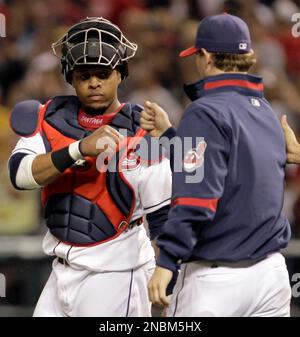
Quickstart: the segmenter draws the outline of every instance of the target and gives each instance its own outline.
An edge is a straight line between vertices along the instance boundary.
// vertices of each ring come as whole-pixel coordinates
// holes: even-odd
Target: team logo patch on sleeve
[[[189,173],[192,172],[203,165],[204,161],[204,153],[207,145],[205,141],[203,140],[204,141],[200,141],[197,147],[192,149],[187,152],[183,161],[183,166],[185,171]]]

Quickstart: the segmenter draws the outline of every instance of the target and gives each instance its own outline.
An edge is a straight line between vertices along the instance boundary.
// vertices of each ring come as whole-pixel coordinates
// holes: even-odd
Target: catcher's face
[[[83,66],[75,69],[73,73],[73,79],[72,83],[74,87],[78,97],[82,104],[85,109],[89,110],[102,111],[103,114],[117,99],[117,95],[118,87],[121,82],[121,77],[120,73],[116,70],[108,67],[95,67]]]

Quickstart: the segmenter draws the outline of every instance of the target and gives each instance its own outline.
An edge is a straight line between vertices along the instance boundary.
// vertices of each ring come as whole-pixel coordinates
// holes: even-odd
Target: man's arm
[[[152,137],[160,137],[170,128],[172,128],[167,112],[160,107],[160,106],[155,103],[148,101],[145,102],[144,110],[141,112],[140,125],[143,129],[149,132]]]
[[[51,158],[52,153],[46,153],[48,154],[44,154],[38,155],[36,156],[32,163],[31,169],[32,171],[32,175],[37,184],[41,186],[45,186],[53,181],[61,175],[61,173],[54,165]]]
[[[94,157],[103,152],[110,154],[114,153],[116,147],[124,137],[116,130],[109,126],[103,126],[96,130],[92,134],[80,141],[77,141],[62,149],[45,154],[46,153],[38,153],[32,149],[35,145],[27,141],[27,146],[24,150],[20,146],[14,150],[12,155],[9,160],[9,168],[11,180],[14,186],[21,189],[29,189],[36,188],[49,184],[61,175],[65,170],[73,165],[78,159],[82,159],[86,156],[90,156]],[[41,136],[40,139],[32,140],[42,142]],[[101,141],[101,147],[97,145],[99,141]]]
[[[287,121],[287,118],[285,114],[281,119],[281,124],[285,135],[286,145],[287,158],[287,162],[290,163],[300,164],[300,145],[297,140],[294,132],[290,127]]]
[[[74,164],[77,160],[82,159],[86,156],[94,157],[103,152],[110,154],[114,153],[120,140],[124,138],[121,134],[110,126],[106,125],[101,127],[93,132],[92,134],[80,141],[75,142],[64,148],[63,149],[46,154],[40,155],[35,158],[32,164],[32,173],[34,178],[38,184],[43,186],[48,184],[55,180],[61,173]],[[97,142],[101,139],[101,143],[106,145],[106,147],[97,148]]]
[[[227,134],[228,130],[221,120],[216,121],[210,113],[196,106],[190,106],[183,118],[178,129],[177,136],[182,140],[182,148],[188,139],[192,140],[190,147],[185,149],[180,156],[175,156],[180,160],[182,167],[181,172],[174,172],[172,176],[172,207],[168,215],[168,219],[163,228],[163,233],[157,238],[157,244],[160,249],[160,254],[157,260],[157,268],[148,286],[149,296],[152,302],[166,305],[166,283],[170,278],[170,273],[176,269],[176,265],[182,260],[187,261],[192,254],[197,241],[197,234],[201,225],[211,223],[215,217],[218,201],[222,197],[227,170],[227,162],[230,150],[230,138]],[[196,177],[200,178],[192,181],[188,179]]]
[[[41,187],[35,180],[32,174],[32,164],[34,160],[38,155],[45,154],[46,151],[43,140],[39,132],[37,132],[34,136],[26,137],[21,137],[18,141],[8,161],[8,167],[10,178],[12,184],[16,189],[27,190],[39,188]]]
[[[153,137],[159,138],[159,144],[163,147],[165,151],[165,155],[170,161],[171,170],[174,171],[174,149],[171,144],[172,140],[176,135],[177,130],[171,125],[168,114],[165,110],[155,103],[150,102],[146,100],[144,110],[141,112],[140,125],[144,130],[149,132],[149,134]]]

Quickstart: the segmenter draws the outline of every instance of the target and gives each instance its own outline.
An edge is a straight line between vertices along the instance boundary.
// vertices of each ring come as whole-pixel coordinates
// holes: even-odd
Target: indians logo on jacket
[[[183,166],[185,171],[189,173],[192,172],[203,165],[204,159],[204,153],[207,145],[205,141],[203,140],[201,141],[200,141],[197,147],[192,149],[187,152],[183,161]]]

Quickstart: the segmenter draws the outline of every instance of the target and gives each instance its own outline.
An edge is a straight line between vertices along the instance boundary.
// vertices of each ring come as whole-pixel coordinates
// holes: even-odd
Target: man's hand
[[[150,102],[146,100],[144,109],[141,114],[140,124],[143,129],[149,132],[152,137],[160,137],[168,128],[172,126],[169,119],[167,112],[160,107],[160,106],[155,103]]]
[[[84,156],[90,156],[94,157],[101,153],[113,154],[115,151],[118,144],[125,138],[120,133],[111,127],[107,125],[101,127],[96,130],[90,135],[82,140],[80,146],[80,150]]]
[[[148,289],[149,297],[150,301],[154,304],[158,304],[164,306],[168,306],[169,304],[169,299],[166,295],[166,291],[167,287],[171,280],[174,273],[170,270],[162,267],[157,266],[148,285]]]
[[[155,256],[156,257],[158,257],[160,252],[160,248],[157,246],[156,241],[157,240],[153,240],[152,239],[151,244],[154,250]]]
[[[281,123],[285,136],[286,144],[287,158],[287,162],[289,163],[293,163],[300,164],[300,145],[297,140],[294,132],[290,127],[287,121],[287,118],[285,114],[281,119]]]

